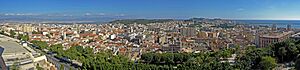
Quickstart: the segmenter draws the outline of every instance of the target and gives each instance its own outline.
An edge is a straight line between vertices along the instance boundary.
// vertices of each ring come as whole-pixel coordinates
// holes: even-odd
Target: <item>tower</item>
[[[272,24],[272,30],[275,31],[277,30],[276,24]]]
[[[64,31],[62,31],[62,32],[61,36],[62,34],[62,39],[65,40],[66,38],[66,32]]]
[[[287,31],[291,31],[292,29],[291,30],[291,26],[292,25],[288,24],[286,29]]]

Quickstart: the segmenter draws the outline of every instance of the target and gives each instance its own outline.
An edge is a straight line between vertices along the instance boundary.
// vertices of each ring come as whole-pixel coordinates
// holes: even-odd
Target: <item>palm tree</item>
[[[283,58],[286,54],[287,50],[286,51],[285,47],[280,47],[279,50],[279,54],[281,57],[281,61],[284,62],[283,59]]]

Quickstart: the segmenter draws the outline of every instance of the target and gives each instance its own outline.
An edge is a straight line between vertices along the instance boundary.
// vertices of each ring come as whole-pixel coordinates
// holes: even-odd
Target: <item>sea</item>
[[[272,26],[274,23],[277,27],[282,28],[286,28],[288,24],[291,25],[292,28],[296,28],[299,29],[300,27],[300,20],[236,20],[236,21],[247,24],[254,25],[259,25],[268,26]]]

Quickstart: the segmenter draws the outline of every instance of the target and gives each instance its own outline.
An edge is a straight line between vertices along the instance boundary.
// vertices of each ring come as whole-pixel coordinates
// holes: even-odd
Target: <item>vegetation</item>
[[[91,48],[84,48],[80,46],[76,46],[72,47],[67,50],[62,50],[62,49],[61,45],[57,44],[59,45],[54,45],[50,47],[51,52],[52,51],[57,52],[57,56],[62,57],[69,58],[73,60],[76,60],[83,63],[82,68],[82,69],[87,70],[97,70],[101,69],[114,70],[120,70],[141,69],[191,69],[191,67],[194,69],[232,69],[233,67],[228,63],[222,63],[218,61],[221,61],[217,58],[220,56],[216,53],[206,52],[208,53],[199,53],[195,54],[191,53],[147,53],[143,54],[140,60],[135,62],[132,61],[128,58],[124,56],[120,55],[112,55],[112,53],[108,51],[104,51],[97,53],[93,53]]]
[[[237,62],[240,68],[245,69],[271,69],[275,67],[279,64],[291,63],[295,62],[296,63],[295,66],[296,70],[300,65],[299,64],[300,62],[299,62],[297,57],[300,53],[299,54],[300,48],[300,41],[288,40],[287,41],[276,43],[272,45],[269,46],[271,47],[261,48],[248,48],[244,54],[241,54],[242,56],[238,58],[238,62]]]
[[[264,56],[263,58],[262,56],[260,63],[259,64],[261,67],[261,69],[266,70],[271,70],[277,66],[276,60],[272,57],[268,56]]]
[[[295,62],[295,68],[296,70],[300,70],[300,59],[298,58]]]
[[[17,38],[20,40],[28,41],[29,40],[29,36],[27,35],[19,34]]]
[[[15,31],[11,30],[10,31],[10,37],[14,37],[14,35],[16,35]]]
[[[65,65],[61,64],[59,69],[61,70],[65,70],[64,66]]]
[[[265,48],[257,48],[254,46],[250,46],[242,50],[239,48],[225,49],[215,52],[188,53],[146,53],[142,54],[141,59],[137,61],[132,61],[127,57],[120,55],[114,55],[109,51],[101,51],[97,53],[93,53],[93,50],[90,48],[86,48],[79,46],[75,46],[68,49],[64,51],[61,44],[51,45],[48,49],[53,52],[57,53],[57,57],[63,58],[67,58],[78,61],[82,63],[82,70],[97,70],[101,69],[110,70],[123,70],[142,69],[140,70],[149,69],[154,69],[162,70],[160,69],[175,70],[231,70],[235,69],[254,70],[271,70],[283,64],[288,63],[295,62],[295,69],[300,69],[300,61],[297,56],[300,54],[300,41],[287,40],[287,41],[276,43]],[[237,54],[236,63],[222,62],[222,58],[226,58],[231,57],[232,54]],[[35,41],[35,45],[44,46],[43,42],[39,42]]]
[[[42,41],[37,41],[35,40],[30,42],[42,49],[46,49],[48,46],[48,44],[46,42]]]

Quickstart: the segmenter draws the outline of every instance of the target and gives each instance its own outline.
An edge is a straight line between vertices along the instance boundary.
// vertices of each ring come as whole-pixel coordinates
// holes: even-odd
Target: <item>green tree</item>
[[[217,52],[216,55],[219,57],[227,58],[232,56],[231,55],[233,54],[233,49],[225,49],[225,50]]]
[[[236,67],[240,69],[244,69],[248,70],[255,69],[259,69],[258,66],[259,68],[259,63],[261,59],[261,57],[266,56],[272,55],[271,54],[267,52],[271,49],[257,48],[249,48],[244,52],[246,53],[240,54],[237,56],[237,62]]]
[[[18,34],[17,39],[21,40],[21,39],[23,35],[24,34]]]
[[[142,55],[141,58],[142,59],[146,62],[148,63],[152,62],[154,56],[153,53],[146,53]]]
[[[64,66],[65,65],[61,64],[59,69],[62,70],[64,70]]]
[[[10,31],[10,37],[14,37],[14,35],[16,35],[15,31],[11,30]]]
[[[266,70],[271,70],[277,66],[276,60],[272,57],[270,56],[264,56],[263,58],[262,56],[260,63],[259,64],[261,67],[261,69]]]
[[[63,48],[62,44],[54,44],[56,45],[52,45],[48,48],[50,48],[50,51],[54,52],[59,53],[63,52]]]
[[[295,62],[295,68],[296,70],[300,70],[300,59],[297,59]]]
[[[29,36],[27,35],[22,35],[21,38],[21,40],[28,41],[29,40]]]
[[[286,47],[280,47],[279,50],[279,55],[281,56],[281,60],[283,63],[284,59],[283,57],[286,55],[287,51],[285,48]]]
[[[45,42],[43,41],[39,41],[33,40],[35,41],[31,41],[34,45],[38,46],[42,49],[46,49],[48,46],[49,45]]]

